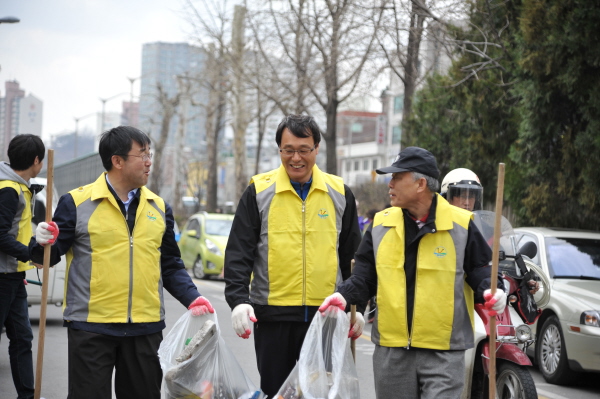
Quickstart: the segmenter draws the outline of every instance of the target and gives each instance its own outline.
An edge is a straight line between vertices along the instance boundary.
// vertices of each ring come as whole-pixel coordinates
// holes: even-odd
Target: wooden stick
[[[46,316],[48,292],[49,275],[51,244],[46,244],[44,248],[43,270],[42,293],[39,326],[39,331],[38,344],[34,399],[40,399],[42,378],[43,360],[45,338]],[[48,149],[47,174],[46,197],[46,212],[45,219],[47,223],[52,222],[53,180],[53,169],[54,149]]]
[[[351,305],[351,326],[355,324],[356,322],[356,305]],[[351,339],[351,344],[350,342],[352,355],[353,357],[355,363],[356,361],[356,353],[355,355],[356,349],[356,344],[354,339]],[[351,272],[353,272],[355,262],[353,258],[351,261]]]
[[[503,197],[504,183],[505,163],[499,163],[496,201],[494,231],[492,253],[491,289],[492,297],[495,293],[498,280],[499,248],[500,243]],[[489,348],[490,352],[489,367],[489,399],[496,399],[496,316],[492,316],[490,320],[489,333]]]

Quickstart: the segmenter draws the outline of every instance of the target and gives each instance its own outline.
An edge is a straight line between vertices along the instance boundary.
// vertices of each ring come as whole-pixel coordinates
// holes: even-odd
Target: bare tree
[[[386,11],[384,17],[384,22],[377,38],[380,51],[387,61],[387,65],[403,84],[402,135],[402,145],[410,143],[412,138],[406,124],[412,112],[414,95],[420,83],[430,72],[432,66],[426,66],[421,57],[425,29],[433,22],[441,29],[429,29],[428,41],[436,46],[449,57],[456,46],[450,43],[449,38],[445,33],[445,29],[454,21],[461,19],[466,15],[464,2],[459,1],[411,0],[389,0],[386,5]]]
[[[233,83],[232,87],[233,101],[234,154],[235,160],[235,195],[234,202],[236,203],[241,197],[248,184],[246,172],[246,130],[249,123],[246,106],[246,87],[243,80],[244,66],[245,41],[244,39],[246,7],[235,5],[232,33],[231,56],[231,64],[233,71]]]
[[[218,165],[218,149],[219,135],[223,129],[225,120],[227,95],[231,87],[231,73],[229,69],[229,54],[227,38],[231,30],[230,18],[227,1],[211,1],[201,0],[197,6],[190,0],[186,0],[186,15],[189,23],[193,30],[192,36],[206,51],[207,56],[205,66],[201,74],[196,77],[197,81],[208,93],[208,101],[204,104],[207,159],[206,164],[196,163],[206,169],[206,178],[204,194],[206,198],[206,211],[213,212],[218,208],[218,181],[217,177]],[[187,173],[196,173],[191,170]]]
[[[344,0],[289,0],[283,4],[270,0],[268,17],[275,25],[283,14],[295,22],[290,27],[301,27],[297,32],[283,31],[277,37],[286,63],[296,66],[295,71],[299,73],[294,81],[298,84],[304,84],[325,113],[326,127],[325,137],[327,156],[327,172],[337,174],[337,107],[350,96],[361,82],[362,73],[372,54],[377,31],[380,27],[385,0],[376,1]]]
[[[149,187],[150,190],[159,194],[163,179],[162,172],[163,151],[169,135],[171,119],[175,116],[181,97],[181,93],[170,96],[161,83],[157,81],[157,99],[159,106],[159,112],[156,116],[158,120],[154,119],[154,116],[150,118],[150,123],[153,124],[160,122],[160,130],[157,138],[154,138],[155,146],[154,144],[153,168],[154,172]]]

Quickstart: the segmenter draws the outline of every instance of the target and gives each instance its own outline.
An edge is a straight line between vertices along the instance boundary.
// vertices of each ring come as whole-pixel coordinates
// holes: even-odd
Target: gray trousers
[[[464,358],[465,354],[464,350],[450,351],[443,351],[386,347],[376,345],[373,357],[373,365],[376,395],[377,399],[439,399],[443,398],[452,399],[460,398],[464,384],[465,363]]]

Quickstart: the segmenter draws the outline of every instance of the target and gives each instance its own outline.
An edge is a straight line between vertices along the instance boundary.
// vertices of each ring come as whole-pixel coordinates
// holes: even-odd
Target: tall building
[[[28,133],[41,136],[42,132],[42,118],[43,104],[41,100],[31,94],[25,96],[25,90],[21,89],[18,81],[5,81],[5,93],[4,97],[0,97],[0,160],[7,160],[7,152],[9,143],[12,138],[18,134]]]
[[[203,109],[199,104],[207,103],[207,94],[205,90],[199,89],[198,78],[205,63],[205,53],[202,48],[183,43],[174,43],[157,42],[144,44],[142,51],[142,67],[139,110],[139,122],[141,129],[149,133],[153,139],[157,137],[160,131],[164,106],[158,101],[159,84],[169,98],[173,99],[181,90],[181,85],[190,82],[183,82],[188,78],[196,88],[192,93],[191,99],[180,99],[179,112],[185,105],[186,113],[185,136],[183,140],[183,145],[197,151],[202,150],[205,142]],[[167,145],[175,145],[175,134],[178,130],[179,118],[175,115],[170,122]],[[186,105],[181,102],[187,101]]]

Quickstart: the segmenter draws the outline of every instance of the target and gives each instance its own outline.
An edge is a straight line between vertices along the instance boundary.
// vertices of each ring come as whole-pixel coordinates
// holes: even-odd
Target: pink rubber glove
[[[488,312],[489,316],[495,316],[499,314],[503,313],[505,308],[507,299],[506,295],[504,291],[500,289],[496,289],[494,296],[492,298],[491,289],[485,290],[483,295],[485,300],[484,306]]]
[[[40,222],[36,228],[36,241],[41,245],[51,244],[52,246],[55,242],[59,234],[59,228],[55,222],[51,221],[50,223]]]
[[[249,304],[243,303],[238,305],[233,309],[232,314],[232,325],[234,330],[238,336],[244,339],[248,339],[251,333],[250,326],[248,320],[253,322],[257,322],[254,312],[253,307]]]
[[[318,310],[322,313],[323,313],[331,306],[337,307],[343,311],[345,310],[347,302],[341,294],[337,292],[327,297],[326,297],[324,301]]]
[[[192,316],[198,316],[203,315],[207,313],[214,313],[214,309],[206,297],[200,296],[193,301],[189,306],[188,309],[192,311]]]

